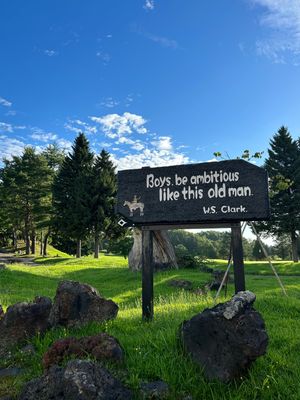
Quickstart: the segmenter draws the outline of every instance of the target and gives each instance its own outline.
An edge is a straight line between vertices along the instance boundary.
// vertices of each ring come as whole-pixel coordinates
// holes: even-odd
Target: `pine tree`
[[[7,211],[7,216],[11,222],[14,231],[22,229],[25,242],[26,250],[26,254],[35,253],[36,232],[40,221],[44,219],[51,200],[51,178],[49,168],[46,160],[44,156],[37,154],[33,148],[27,146],[21,156],[15,156],[10,160],[4,160],[4,167],[2,173],[2,177],[3,201]]]
[[[94,257],[99,258],[99,248],[100,240],[109,235],[109,234],[114,228],[116,224],[114,209],[117,188],[115,167],[112,161],[111,161],[109,153],[104,150],[103,149],[96,159],[93,168],[92,190],[91,205],[91,226],[94,234],[95,242]]]
[[[57,176],[55,179],[53,187],[53,202],[55,209],[55,218],[58,229],[70,238],[75,239],[77,243],[76,257],[81,257],[81,241],[87,237],[89,230],[91,217],[90,204],[92,167],[93,163],[93,155],[90,150],[88,141],[83,133],[80,133],[75,140],[71,153],[67,155]]]
[[[51,181],[51,201],[49,201],[47,210],[45,210],[45,214],[43,220],[39,221],[39,227],[41,232],[40,249],[40,255],[45,256],[47,255],[47,249],[48,239],[51,234],[53,228],[54,222],[54,210],[52,196],[52,189],[54,180],[57,175],[60,168],[64,160],[65,156],[64,152],[60,149],[58,145],[54,144],[50,144],[45,149],[42,154],[45,158],[49,169],[49,178]]]
[[[298,262],[298,249],[297,232],[300,228],[300,150],[297,142],[293,140],[286,127],[283,126],[279,129],[277,134],[275,134],[270,143],[270,148],[268,151],[268,157],[265,163],[265,166],[268,172],[270,180],[270,194],[271,220],[264,224],[264,230],[278,237],[285,234],[289,234],[292,245],[293,262]]]
[[[259,241],[257,240],[255,240],[254,245],[252,251],[252,257],[257,261],[264,259],[264,254]]]

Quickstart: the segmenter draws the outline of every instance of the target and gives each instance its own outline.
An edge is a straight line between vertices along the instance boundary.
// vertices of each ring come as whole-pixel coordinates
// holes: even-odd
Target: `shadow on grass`
[[[40,266],[47,265],[47,266],[59,264],[63,262],[64,262],[68,264],[69,259],[70,260],[75,260],[72,258],[65,257],[49,258],[38,257],[33,260],[39,264],[37,265],[42,265]]]
[[[1,272],[0,303],[7,304],[12,304],[15,302],[33,299],[35,295],[42,295],[54,297],[58,283],[63,280],[71,280],[89,284],[97,289],[101,295],[106,298],[110,298],[120,305],[125,306],[131,305],[141,299],[141,273],[133,273],[123,267],[105,268],[81,268],[76,271],[67,268],[51,271],[47,276],[47,270],[44,270],[41,264],[41,269],[37,270],[38,267],[24,270],[12,269]],[[172,279],[183,278],[186,274],[185,270],[181,273],[177,270],[160,273],[154,275],[154,297],[167,296],[179,294],[181,290],[168,285],[168,281]],[[207,280],[205,275],[193,272],[191,277],[191,272],[188,277],[192,280],[195,288],[204,284]],[[57,264],[62,261],[65,259],[60,259]]]

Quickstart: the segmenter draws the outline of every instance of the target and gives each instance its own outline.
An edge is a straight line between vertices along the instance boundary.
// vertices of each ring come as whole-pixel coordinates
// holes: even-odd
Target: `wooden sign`
[[[118,175],[118,189],[117,212],[134,224],[143,226],[159,224],[170,224],[168,225],[218,223],[247,220],[265,220],[269,218],[268,176],[264,169],[243,160],[230,160],[226,161],[153,168],[148,167],[140,169],[120,171]]]

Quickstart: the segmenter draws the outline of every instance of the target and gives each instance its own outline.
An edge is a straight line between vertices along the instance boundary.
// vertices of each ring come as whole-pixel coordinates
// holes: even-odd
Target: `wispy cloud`
[[[130,107],[133,103],[140,96],[139,94],[129,93],[125,98],[121,98],[117,99],[112,97],[107,97],[103,98],[101,102],[97,104],[97,107],[106,108],[114,108],[118,106],[123,107]]]
[[[108,114],[99,118],[94,116],[90,117],[91,120],[99,124],[103,132],[110,138],[117,138],[127,134],[130,134],[134,132],[141,134],[147,133],[147,129],[145,128],[146,120],[142,116],[126,112],[122,115],[116,114]]]
[[[97,128],[95,125],[91,125],[85,122],[78,119],[74,119],[76,120],[70,120],[66,123],[64,125],[65,129],[69,131],[74,132],[77,134],[81,133],[82,132],[88,134],[93,134],[97,133]]]
[[[12,133],[14,130],[13,125],[9,124],[10,123],[0,122],[0,133],[3,132],[7,132]]]
[[[174,49],[174,50],[178,48],[179,47],[177,41],[172,39],[167,38],[167,37],[155,35],[150,33],[144,33],[144,36],[154,42],[157,43],[163,47]]]
[[[253,4],[261,7],[264,11],[260,18],[260,23],[263,28],[265,28],[264,36],[256,42],[257,54],[270,58],[274,63],[279,63],[291,62],[298,66],[300,55],[300,0],[248,0]]]
[[[12,102],[9,101],[2,97],[0,97],[0,105],[4,106],[5,107],[10,107],[12,106]]]
[[[18,113],[14,110],[9,110],[4,114],[7,116],[14,116]]]
[[[51,49],[47,49],[45,50],[44,51],[44,55],[48,56],[49,57],[57,56],[59,54],[58,51]]]
[[[110,54],[101,50],[96,52],[96,56],[102,61],[104,65],[108,64],[110,62],[111,58]]]
[[[143,8],[149,11],[155,10],[154,9],[155,5],[154,0],[146,0],[144,4]]]
[[[113,108],[119,105],[120,103],[119,101],[112,98],[112,97],[108,97],[104,99],[100,104],[100,106],[102,106],[108,108]]]
[[[57,139],[57,135],[53,133],[49,132],[48,133],[44,132],[36,132],[31,135],[31,138],[38,141],[47,143],[47,142],[51,141],[55,141]]]

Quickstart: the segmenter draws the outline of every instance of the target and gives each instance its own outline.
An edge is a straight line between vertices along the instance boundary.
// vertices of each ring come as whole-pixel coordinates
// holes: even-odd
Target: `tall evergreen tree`
[[[93,169],[92,189],[91,206],[91,225],[94,235],[95,242],[94,255],[95,259],[99,257],[99,248],[100,240],[106,237],[114,228],[116,224],[114,210],[117,187],[115,167],[112,161],[111,161],[109,153],[102,149],[101,154],[97,156]]]
[[[47,249],[48,239],[51,234],[53,228],[54,222],[54,210],[52,198],[52,189],[54,180],[64,160],[65,156],[64,152],[55,144],[51,144],[46,147],[42,154],[45,158],[49,169],[49,178],[51,181],[51,200],[48,204],[48,208],[45,212],[44,219],[39,222],[39,226],[41,233],[41,241],[40,239],[41,247],[40,254],[46,257],[47,253]]]
[[[285,234],[289,235],[291,240],[293,261],[297,262],[299,258],[298,253],[298,243],[297,238],[300,227],[300,150],[297,142],[293,140],[287,128],[282,126],[274,136],[271,141],[265,166],[268,172],[270,180],[270,192],[271,220],[262,225],[262,229],[278,237]]]
[[[23,231],[26,248],[26,254],[35,253],[36,230],[38,229],[38,223],[44,219],[51,200],[51,181],[49,169],[45,156],[37,154],[33,148],[27,146],[21,156],[15,156],[10,160],[4,160],[4,167],[2,171],[2,191],[3,201],[7,211],[7,216],[11,222],[14,230],[18,229]]]
[[[76,257],[81,257],[81,241],[86,238],[89,232],[91,217],[90,205],[91,183],[93,159],[93,155],[90,149],[88,140],[83,133],[80,133],[75,140],[71,153],[67,155],[54,182],[53,189],[53,202],[55,209],[55,218],[58,229],[70,238],[75,239],[77,243]]]

